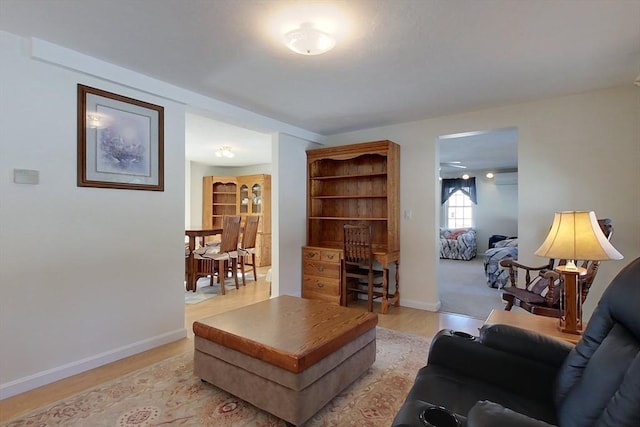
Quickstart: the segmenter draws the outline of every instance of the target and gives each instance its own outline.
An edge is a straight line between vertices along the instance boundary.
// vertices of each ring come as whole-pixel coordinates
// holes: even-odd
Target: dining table
[[[201,239],[201,245],[205,245],[205,237],[209,236],[222,234],[222,228],[215,228],[213,229],[191,229],[185,230],[185,234],[188,238],[188,256],[186,256],[185,268],[186,272],[186,290],[196,292],[197,288],[198,273],[197,268],[197,261],[193,253],[196,247],[197,239]]]

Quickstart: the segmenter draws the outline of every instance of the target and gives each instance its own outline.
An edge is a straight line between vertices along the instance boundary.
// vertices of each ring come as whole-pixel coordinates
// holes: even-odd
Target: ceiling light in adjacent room
[[[221,157],[230,158],[234,157],[234,153],[231,151],[231,147],[229,146],[222,146],[215,152],[216,157]]]
[[[463,173],[462,178],[466,180],[469,179],[470,176],[468,174],[464,174]]]
[[[336,43],[335,39],[330,35],[313,27],[312,23],[304,23],[298,28],[290,31],[285,34],[285,43],[288,48],[297,53],[304,55],[317,55],[322,54],[334,48]]]

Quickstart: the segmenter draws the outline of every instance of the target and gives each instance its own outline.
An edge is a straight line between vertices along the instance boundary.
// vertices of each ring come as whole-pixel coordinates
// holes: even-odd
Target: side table
[[[535,315],[527,313],[522,313],[503,310],[499,310],[493,309],[484,324],[505,324],[518,327],[543,334],[575,344],[581,339],[581,335],[565,333],[560,330],[558,324],[558,319],[549,317]]]

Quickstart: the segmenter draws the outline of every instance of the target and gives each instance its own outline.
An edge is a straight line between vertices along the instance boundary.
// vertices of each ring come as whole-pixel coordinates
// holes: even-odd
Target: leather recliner
[[[575,346],[550,337],[507,325],[483,325],[477,338],[448,330],[440,331],[432,342],[427,364],[418,372],[414,384],[393,423],[393,427],[425,426],[419,415],[427,407],[442,406],[453,412],[463,426],[474,427],[501,427],[536,426],[585,427],[589,426],[628,427],[640,427],[640,257],[621,270],[605,291],[597,306],[579,343]]]

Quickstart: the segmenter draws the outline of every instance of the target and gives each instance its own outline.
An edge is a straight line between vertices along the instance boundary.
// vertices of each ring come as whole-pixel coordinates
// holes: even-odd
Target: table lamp
[[[566,264],[554,268],[563,275],[564,281],[560,311],[559,327],[564,332],[578,334],[582,333],[582,304],[581,291],[577,277],[586,274],[586,269],[575,265],[575,261],[618,260],[624,257],[614,248],[601,230],[594,212],[580,211],[555,212],[553,224],[545,240],[535,254],[542,257],[566,260]]]

